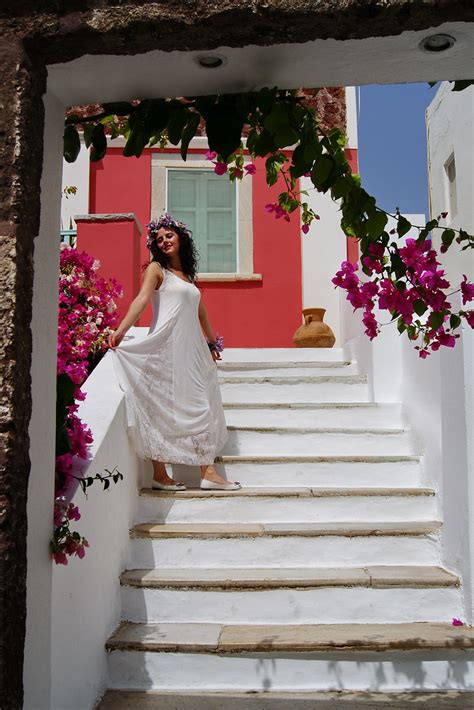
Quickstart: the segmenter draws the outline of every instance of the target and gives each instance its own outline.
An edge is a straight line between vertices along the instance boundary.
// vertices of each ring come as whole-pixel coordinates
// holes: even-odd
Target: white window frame
[[[239,217],[238,219],[239,207],[239,185],[237,180],[233,184],[235,191],[235,203],[236,225],[235,223],[236,237],[235,245],[236,253],[236,271],[232,272],[221,272],[224,273],[240,273],[240,261],[241,257],[240,252]],[[177,171],[195,170],[199,169],[201,172],[205,170],[210,173],[214,171],[208,166],[210,165],[209,161],[205,161],[207,165],[203,168],[199,168],[195,165],[189,166],[186,164],[191,156],[188,156],[188,159],[184,165],[174,166],[168,166],[165,168],[166,172],[166,189],[165,193],[166,207],[166,211],[169,211],[168,205],[169,205],[168,195],[169,191],[169,179],[168,179],[170,172]],[[226,179],[223,175],[221,179]],[[210,274],[217,272],[209,272]]]
[[[213,281],[262,280],[262,275],[253,273],[253,230],[252,207],[253,178],[246,175],[242,181],[236,181],[236,243],[236,272],[214,273],[199,273],[198,278],[202,281]],[[167,153],[166,150],[177,147],[170,145],[163,151],[153,151],[151,158],[151,218],[156,219],[166,210],[168,202],[168,171],[174,169],[182,170],[189,169],[210,169],[211,163],[201,154],[189,153],[184,163],[179,153]],[[190,148],[197,148],[207,150],[208,146],[206,137],[197,137],[190,143]],[[225,175],[221,179],[228,179]]]

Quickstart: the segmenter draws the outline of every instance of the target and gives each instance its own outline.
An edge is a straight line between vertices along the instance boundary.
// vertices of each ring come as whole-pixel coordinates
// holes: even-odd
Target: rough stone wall
[[[39,227],[43,123],[42,95],[45,89],[46,64],[67,61],[88,54],[134,54],[159,49],[164,51],[210,49],[220,46],[270,45],[280,43],[299,43],[320,38],[348,39],[392,35],[408,30],[419,30],[450,21],[474,21],[474,6],[471,0],[273,0],[191,0],[151,2],[144,0],[70,0],[66,4],[53,0],[0,0],[0,64],[2,80],[0,95],[0,356],[0,586],[0,707],[4,710],[18,710],[22,705],[22,676],[25,610],[26,550],[26,497],[29,471],[28,448],[28,429],[31,407],[30,380],[31,337],[30,326],[33,285],[33,240]]]
[[[31,410],[30,382],[31,342],[30,328],[33,279],[33,238],[39,229],[39,185],[42,157],[43,107],[41,99],[45,84],[45,71],[34,70],[31,62],[18,42],[2,43],[0,50],[2,77],[0,93],[0,133],[2,140],[0,151],[0,372],[1,379],[0,396],[0,612],[0,706],[3,710],[22,707],[22,683],[26,604],[26,536],[27,530],[26,507],[29,467],[29,450],[28,427]]]
[[[16,0],[15,5],[4,1],[0,11],[6,33],[22,38],[47,63],[69,60],[87,53],[132,54],[160,48],[164,51],[210,49],[220,46],[270,45],[280,43],[304,42],[320,38],[349,39],[400,34],[404,30],[418,30],[452,20],[473,21],[474,6],[471,0],[327,0],[210,0],[191,0],[151,2],[140,0],[72,0],[61,4],[53,0]]]

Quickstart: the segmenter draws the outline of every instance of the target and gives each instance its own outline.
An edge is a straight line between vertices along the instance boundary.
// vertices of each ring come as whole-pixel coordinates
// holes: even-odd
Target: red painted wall
[[[353,237],[347,237],[347,260],[355,265],[358,261],[359,257],[359,245],[357,240]],[[358,174],[358,150],[346,148],[345,151],[345,155],[350,165],[353,174]]]
[[[302,297],[301,244],[299,212],[292,213],[290,223],[265,212],[265,204],[275,201],[279,192],[285,187],[279,183],[271,188],[266,186],[264,161],[258,160],[256,176],[244,178],[253,180],[253,224],[254,272],[262,274],[263,281],[207,283],[198,284],[214,329],[224,336],[227,347],[293,347],[292,335],[301,323]],[[141,258],[144,264],[148,259],[148,251],[145,246],[145,224],[150,220],[151,204],[151,150],[145,150],[141,158],[123,158],[120,149],[110,149],[103,161],[91,164],[90,189],[90,213],[116,213],[133,212],[143,228]],[[149,308],[140,319],[139,325],[149,325],[152,312]]]

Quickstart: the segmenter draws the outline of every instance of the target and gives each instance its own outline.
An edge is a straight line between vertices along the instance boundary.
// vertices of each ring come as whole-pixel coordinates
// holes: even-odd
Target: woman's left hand
[[[212,349],[211,354],[214,361],[221,360],[222,360],[221,355],[218,351]]]

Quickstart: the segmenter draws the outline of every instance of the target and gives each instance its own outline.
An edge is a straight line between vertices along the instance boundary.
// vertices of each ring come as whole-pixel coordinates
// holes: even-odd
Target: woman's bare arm
[[[214,341],[214,334],[212,328],[210,324],[208,314],[206,308],[201,298],[199,303],[198,314],[199,319],[202,329],[207,337],[208,341]],[[214,350],[210,352],[214,360],[220,360],[221,358],[220,353]]]
[[[132,302],[125,316],[115,331],[109,337],[109,346],[113,349],[119,344],[128,330],[137,320],[146,307],[150,299],[153,292],[161,285],[163,278],[161,269],[155,262],[151,262],[146,268],[141,288],[138,294]]]

